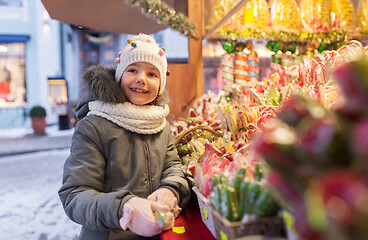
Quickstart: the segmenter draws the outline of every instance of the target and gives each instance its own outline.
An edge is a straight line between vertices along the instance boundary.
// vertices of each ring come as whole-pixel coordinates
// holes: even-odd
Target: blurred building
[[[126,41],[131,35],[95,31],[64,23],[51,19],[40,0],[0,0],[0,129],[30,127],[30,121],[28,115],[29,110],[32,106],[39,105],[43,106],[47,112],[47,124],[59,124],[60,129],[72,127],[73,123],[73,108],[83,92],[81,76],[85,69],[94,64],[102,64],[108,66],[115,66],[114,60],[121,47],[125,45]],[[172,30],[167,29],[153,35],[160,45],[165,46],[168,62],[186,62],[188,57],[188,43],[187,38]]]

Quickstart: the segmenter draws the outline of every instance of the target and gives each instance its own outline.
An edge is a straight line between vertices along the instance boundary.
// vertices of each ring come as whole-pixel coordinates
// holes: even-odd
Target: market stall
[[[366,117],[367,49],[362,13],[366,11],[365,3],[328,1],[312,2],[270,1],[270,12],[263,1],[211,1],[210,5],[205,6],[209,26],[205,23],[203,39],[221,43],[225,51],[221,56],[221,67],[219,71],[222,82],[221,93],[206,93],[194,103],[185,120],[174,123],[173,131],[177,141],[177,148],[189,177],[193,177],[194,191],[198,199],[202,220],[217,239],[235,239],[255,235],[289,238],[299,235],[299,239],[364,239],[368,236],[361,226],[367,217],[363,210],[367,191],[364,166],[366,137],[362,134]],[[252,39],[267,40],[269,49],[275,53],[272,57],[271,74],[265,79],[260,79],[257,75],[256,63],[251,46],[247,46]],[[278,228],[277,221],[281,218],[285,228]],[[272,21],[260,21],[263,17]],[[267,227],[263,227],[268,220]]]

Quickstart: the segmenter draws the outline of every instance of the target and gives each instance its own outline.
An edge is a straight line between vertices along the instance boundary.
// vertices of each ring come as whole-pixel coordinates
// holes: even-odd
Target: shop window
[[[8,43],[0,42],[0,104],[12,104],[10,103],[24,104],[26,100],[25,68],[25,42]]]
[[[0,6],[7,6],[18,7],[22,7],[23,5],[23,0],[0,0]]]
[[[67,83],[65,79],[61,79],[57,78],[58,79],[53,79],[49,78],[48,83],[49,81],[49,101],[50,103],[59,104],[63,104],[68,102],[67,89]]]

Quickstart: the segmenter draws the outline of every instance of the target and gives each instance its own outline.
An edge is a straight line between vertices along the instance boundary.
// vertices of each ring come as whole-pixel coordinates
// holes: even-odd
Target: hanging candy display
[[[354,7],[351,1],[349,0],[330,0],[330,16],[331,26],[333,30],[344,30],[348,31],[353,32],[355,27],[355,16]]]
[[[363,0],[360,5],[359,10],[357,14],[357,22],[356,20],[358,31],[363,34],[368,34],[368,0]]]
[[[300,8],[301,14],[301,20],[303,28],[308,32],[326,32],[329,30],[330,26],[330,1],[328,0],[303,0]]]

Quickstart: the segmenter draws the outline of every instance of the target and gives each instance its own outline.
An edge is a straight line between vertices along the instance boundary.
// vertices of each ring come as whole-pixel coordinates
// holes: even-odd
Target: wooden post
[[[196,92],[196,98],[201,97],[204,93],[203,59],[202,52],[202,42],[204,31],[203,32],[204,26],[204,15],[203,10],[204,4],[203,0],[188,0],[188,18],[196,24],[196,29],[192,35],[189,39],[189,46],[188,44],[189,52],[189,64],[193,65],[195,69],[195,81],[194,81]]]

